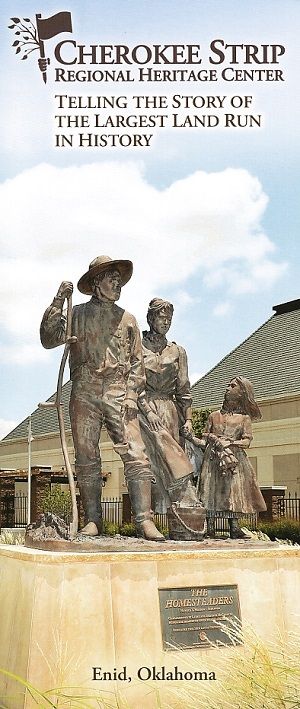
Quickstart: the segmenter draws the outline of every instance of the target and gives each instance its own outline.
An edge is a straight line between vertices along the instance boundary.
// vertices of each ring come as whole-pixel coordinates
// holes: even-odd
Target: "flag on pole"
[[[37,22],[37,27],[39,39],[43,41],[51,38],[62,32],[72,32],[72,27],[71,12],[60,12],[48,18],[42,19],[39,17],[36,18]]]

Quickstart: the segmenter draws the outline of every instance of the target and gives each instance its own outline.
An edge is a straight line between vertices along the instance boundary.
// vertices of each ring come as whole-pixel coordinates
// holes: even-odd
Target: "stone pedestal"
[[[163,652],[158,589],[225,584],[238,586],[242,623],[251,625],[263,640],[270,641],[277,629],[284,637],[300,628],[298,611],[300,592],[300,549],[290,547],[248,548],[223,541],[224,548],[180,551],[161,551],[120,553],[55,553],[2,545],[0,549],[0,667],[20,676],[42,691],[55,687],[70,687],[69,693],[79,694],[81,690],[95,692],[111,692],[107,696],[113,706],[112,697],[117,689],[127,698],[129,709],[154,709],[157,705],[155,692],[174,693],[174,683],[168,682],[139,680],[136,675],[140,667],[171,670],[176,666],[183,671],[215,672],[217,682],[219,665],[231,648]],[[0,675],[0,700],[7,709],[33,709],[37,706],[28,693],[24,698],[21,686],[12,679]],[[131,681],[93,681],[93,667],[102,668],[100,672],[122,672],[124,666]],[[244,653],[243,645],[234,649],[234,653]],[[169,707],[179,706],[168,697]]]

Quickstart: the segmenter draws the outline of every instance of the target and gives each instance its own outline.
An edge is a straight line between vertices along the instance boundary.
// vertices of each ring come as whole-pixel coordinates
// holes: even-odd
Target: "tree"
[[[197,409],[196,408],[192,410],[192,423],[194,435],[201,438],[204,429],[209,416],[212,410],[207,408],[203,408]]]

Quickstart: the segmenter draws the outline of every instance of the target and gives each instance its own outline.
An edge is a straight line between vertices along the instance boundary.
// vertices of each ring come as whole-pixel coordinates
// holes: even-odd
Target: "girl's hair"
[[[246,415],[249,415],[252,420],[261,419],[262,415],[258,405],[255,400],[253,386],[250,380],[242,376],[232,377],[231,382],[234,378],[237,381],[240,387],[242,395],[240,404],[238,408],[239,412]],[[223,409],[225,409],[224,404],[223,405]]]

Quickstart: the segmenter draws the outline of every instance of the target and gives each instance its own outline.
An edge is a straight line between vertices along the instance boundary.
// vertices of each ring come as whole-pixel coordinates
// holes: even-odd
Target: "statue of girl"
[[[255,473],[246,454],[252,440],[252,420],[261,419],[261,412],[254,398],[253,385],[246,377],[238,376],[230,381],[226,389],[221,410],[210,414],[203,436],[205,450],[201,472],[200,489],[200,497],[207,511],[208,536],[214,536],[214,522],[215,512],[221,511],[229,518],[230,537],[235,539],[248,536],[239,528],[238,519],[242,515],[266,510],[266,506],[257,482]]]

